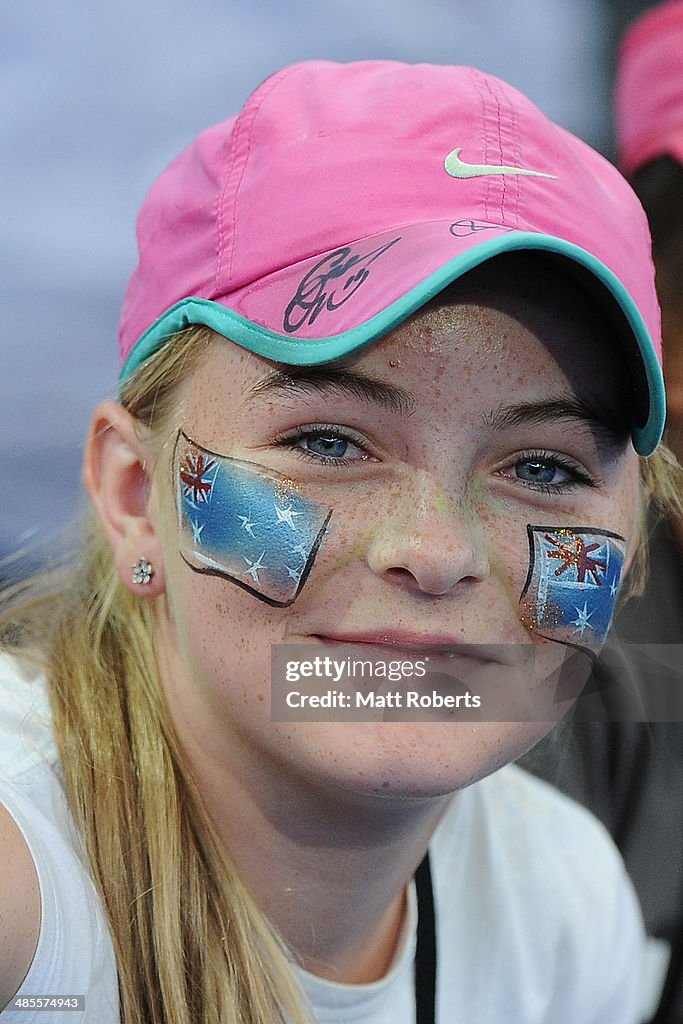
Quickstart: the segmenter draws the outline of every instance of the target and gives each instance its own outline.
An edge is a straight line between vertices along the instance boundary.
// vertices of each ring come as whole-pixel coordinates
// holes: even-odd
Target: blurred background
[[[377,58],[471,64],[503,77],[529,95],[548,115],[613,158],[611,95],[616,44],[627,22],[653,4],[631,0],[348,0],[328,4],[313,0],[121,0],[104,6],[87,0],[29,0],[24,4],[3,4],[0,13],[0,238],[4,270],[0,276],[0,479],[4,480],[0,505],[0,579],[16,576],[58,542],[59,533],[83,502],[79,480],[82,441],[93,404],[114,393],[118,369],[117,318],[124,287],[135,262],[134,221],[141,200],[155,176],[201,128],[234,114],[259,81],[283,64],[314,57],[342,60]],[[13,552],[33,545],[39,547],[18,561]]]

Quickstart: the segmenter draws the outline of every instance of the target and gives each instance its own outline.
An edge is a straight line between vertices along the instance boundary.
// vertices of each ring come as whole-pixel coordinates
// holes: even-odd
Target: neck
[[[315,975],[343,983],[368,983],[382,978],[389,968],[401,934],[406,904],[406,888],[426,851],[429,840],[451,797],[413,800],[340,793],[339,789],[291,777],[275,765],[266,766],[267,782],[264,786],[264,759],[250,767],[248,751],[237,751],[236,769],[213,761],[205,748],[184,746],[193,774],[219,836],[260,907],[301,966]]]
[[[329,794],[290,782],[264,794],[245,786],[241,775],[238,795],[226,801],[225,777],[216,792],[210,784],[203,786],[205,800],[221,837],[265,914],[301,964],[309,972],[338,982],[363,983],[380,979],[388,970],[401,934],[406,905],[406,888],[425,852],[430,837],[449,801],[440,800],[408,810],[382,798],[355,799],[340,809],[339,793]]]

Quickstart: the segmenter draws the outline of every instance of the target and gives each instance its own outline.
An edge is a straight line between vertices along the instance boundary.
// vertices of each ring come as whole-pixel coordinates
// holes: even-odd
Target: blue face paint
[[[256,464],[226,457],[200,446],[180,431],[176,440],[173,465],[180,536],[180,554],[191,569],[199,573],[221,576],[273,606],[286,606],[294,601],[308,577],[333,511],[302,497],[293,482]]]
[[[616,605],[625,554],[625,539],[615,533],[586,528],[543,527],[527,525],[530,551],[529,573],[521,596],[522,620],[526,627],[541,636],[574,646],[591,648],[602,644],[606,637]]]

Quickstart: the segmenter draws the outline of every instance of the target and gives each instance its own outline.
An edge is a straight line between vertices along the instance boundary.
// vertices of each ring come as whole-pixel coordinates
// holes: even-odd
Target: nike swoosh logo
[[[529,169],[502,165],[477,165],[464,162],[460,157],[462,147],[458,147],[448,154],[444,164],[446,172],[453,177],[462,179],[488,175],[517,175],[534,176],[555,179],[558,176]]]

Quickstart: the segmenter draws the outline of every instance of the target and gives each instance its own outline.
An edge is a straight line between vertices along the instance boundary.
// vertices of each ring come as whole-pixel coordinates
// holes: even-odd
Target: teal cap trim
[[[546,252],[567,258],[587,270],[602,284],[616,301],[637,344],[647,382],[648,412],[644,424],[634,423],[632,435],[635,450],[645,457],[653,452],[661,439],[665,423],[666,407],[663,374],[651,337],[639,309],[624,286],[614,273],[588,251],[557,237],[529,232],[508,232],[464,252],[421,281],[388,307],[358,326],[330,337],[314,339],[295,338],[275,332],[259,325],[217,302],[199,297],[187,297],[172,306],[143,334],[129,354],[120,374],[122,383],[148,358],[178,331],[199,324],[211,328],[233,342],[272,361],[293,365],[317,365],[341,358],[389,333],[456,279],[495,256],[517,250]]]

